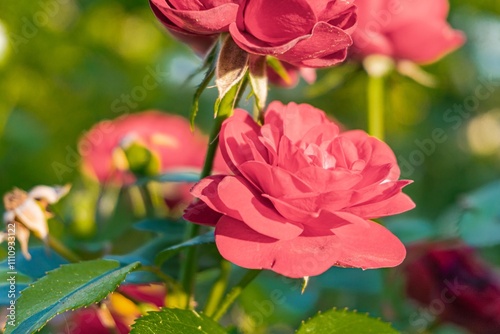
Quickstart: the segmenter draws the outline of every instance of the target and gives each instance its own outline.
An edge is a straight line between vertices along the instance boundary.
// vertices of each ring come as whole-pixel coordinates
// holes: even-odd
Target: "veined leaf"
[[[5,334],[21,334],[32,333],[40,329],[53,317],[63,312],[90,305],[103,299],[123,281],[128,273],[138,267],[139,263],[134,263],[124,267],[120,267],[118,262],[105,260],[95,260],[64,265],[59,268],[50,272],[45,276],[23,291],[16,303],[16,322],[14,326],[7,324]]]
[[[165,308],[158,312],[150,312],[146,315],[138,319],[132,326],[131,334],[171,333],[194,334],[226,334],[227,332],[217,323],[203,314],[200,314],[192,310],[188,310]]]
[[[155,262],[158,265],[160,265],[170,258],[186,248],[192,247],[203,244],[209,243],[213,243],[215,240],[213,231],[207,233],[194,238],[187,241],[170,247],[165,249],[157,255]]]
[[[371,333],[376,334],[397,334],[398,332],[387,323],[385,323],[377,319],[371,318],[368,315],[346,310],[338,310],[334,309],[323,313],[319,313],[307,321],[303,322],[296,334],[349,334],[353,333],[360,334],[367,334]]]

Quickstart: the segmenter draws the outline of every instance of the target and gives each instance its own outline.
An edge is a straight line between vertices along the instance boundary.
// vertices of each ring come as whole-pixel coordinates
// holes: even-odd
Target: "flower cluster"
[[[153,11],[166,28],[176,37],[192,46],[197,51],[202,54],[208,51],[219,33],[229,32],[239,47],[252,54],[265,56],[270,55],[296,66],[317,67],[325,67],[334,65],[344,60],[347,54],[347,48],[352,45],[351,35],[356,25],[356,13],[353,1],[343,0],[316,1],[308,0],[275,0],[271,1],[259,0],[203,0],[199,1],[185,0],[168,1],[162,0],[149,0]]]

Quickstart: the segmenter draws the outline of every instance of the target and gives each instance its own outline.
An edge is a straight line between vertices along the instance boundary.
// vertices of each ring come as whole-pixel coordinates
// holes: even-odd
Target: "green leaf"
[[[487,247],[500,245],[500,207],[498,204],[498,198],[500,198],[500,181],[496,181],[485,186],[461,198],[458,204],[443,214],[439,221],[440,230],[441,234],[448,236],[459,236],[468,244],[475,247]]]
[[[315,316],[306,322],[303,322],[296,334],[349,334],[353,333],[360,334],[366,334],[370,333],[379,334],[395,334],[399,333],[388,324],[376,319],[368,317],[368,315],[349,311],[346,309],[342,311],[334,309],[323,313],[319,313]]]
[[[165,236],[164,235],[151,240],[135,250],[127,254],[121,255],[109,255],[105,257],[106,259],[119,261],[123,265],[128,265],[139,261],[142,265],[153,265],[154,260],[157,254],[162,250],[171,245],[175,244],[180,241],[175,237]]]
[[[32,333],[40,329],[53,317],[63,312],[90,305],[103,299],[123,281],[128,273],[138,267],[139,263],[134,263],[120,269],[119,262],[104,260],[94,260],[79,263],[64,265],[48,274],[23,291],[16,304],[16,326],[6,326],[5,334],[21,334]]]
[[[266,58],[263,56],[251,56],[249,63],[249,79],[251,87],[255,97],[257,107],[261,112],[265,107],[267,98],[268,90],[268,82],[266,70]]]
[[[151,181],[162,182],[198,182],[200,179],[199,173],[187,172],[179,172],[175,173],[164,173],[149,177],[144,177],[140,178],[136,181],[136,185],[143,185]]]
[[[202,94],[209,84],[213,78],[215,74],[215,65],[211,65],[206,74],[203,80],[198,87],[195,92],[193,99],[193,101],[190,113],[190,121],[191,129],[193,130],[195,125],[195,121],[199,108],[199,101],[201,97]]]
[[[140,231],[153,232],[182,237],[183,236],[186,224],[182,219],[175,219],[164,218],[160,219],[145,219],[138,222],[133,225],[133,228]]]
[[[185,249],[199,245],[209,243],[215,243],[214,233],[215,232],[211,231],[207,233],[194,238],[187,241],[170,247],[164,250],[157,255],[155,262],[158,265],[160,265],[173,256]]]
[[[390,218],[385,221],[384,222],[385,227],[389,229],[393,233],[405,244],[408,244],[419,241],[432,238],[435,236],[434,226],[428,221],[424,219],[416,218],[409,218],[397,217],[395,218]]]
[[[150,312],[146,315],[138,319],[132,326],[131,334],[171,333],[194,334],[226,334],[227,332],[217,323],[203,314],[200,314],[192,310],[175,309],[165,308],[158,312]]]
[[[291,84],[291,79],[288,73],[288,72],[280,61],[276,58],[269,56],[266,57],[267,66],[268,66],[278,74],[287,84]]]

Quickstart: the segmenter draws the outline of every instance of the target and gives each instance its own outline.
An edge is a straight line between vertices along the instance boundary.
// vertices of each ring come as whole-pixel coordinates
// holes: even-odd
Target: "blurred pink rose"
[[[316,80],[316,70],[311,68],[301,67],[297,67],[284,62],[282,62],[283,67],[284,67],[288,74],[289,80],[288,82],[283,79],[275,70],[268,66],[267,71],[268,78],[271,83],[277,86],[288,88],[294,88],[298,83],[301,76],[308,84],[313,84]]]
[[[288,277],[301,277],[319,275],[332,266],[375,268],[396,266],[405,258],[405,248],[397,238],[381,225],[368,219],[401,213],[414,207],[414,202],[400,190],[411,181],[398,181],[400,171],[393,153],[387,145],[362,131],[351,131],[340,133],[337,125],[328,120],[324,112],[305,104],[299,105],[292,103],[285,105],[273,101],[266,111],[264,125],[260,128],[245,111],[239,110],[223,124],[220,135],[221,153],[234,174],[208,177],[199,182],[191,192],[202,201],[190,206],[184,217],[196,223],[214,225],[216,243],[222,257],[242,267],[258,269],[269,269]]]
[[[182,171],[200,172],[204,162],[208,142],[207,138],[198,131],[192,132],[188,121],[183,117],[152,110],[123,116],[111,121],[104,121],[97,124],[81,138],[78,147],[83,160],[83,168],[85,173],[98,180],[101,184],[122,185],[127,185],[135,182],[136,177],[127,165],[127,158],[124,153],[128,145],[136,144],[152,155],[150,164],[158,164],[158,173]],[[189,184],[180,184],[176,187],[170,188],[169,192],[164,194],[167,204],[172,208],[181,203],[189,203],[192,197],[189,193]],[[218,153],[215,160],[214,171],[227,172],[227,167]]]
[[[375,54],[385,55],[398,60],[408,60],[418,63],[430,63],[451,52],[463,45],[465,41],[464,33],[452,29],[446,20],[449,8],[448,0],[355,0],[358,8],[358,26],[353,35],[354,43],[353,50],[364,56]]]
[[[150,151],[160,161],[159,172],[166,172],[180,170],[199,170],[203,163],[207,140],[199,131],[192,132],[188,121],[180,116],[167,114],[162,112],[152,110],[123,116],[111,121],[104,121],[97,124],[81,138],[78,147],[83,160],[84,170],[97,179],[100,183],[129,184],[135,182],[135,177],[132,172],[123,165],[121,152],[128,143],[138,143]]]
[[[175,37],[189,45],[197,52],[203,54],[213,45],[219,33],[228,31],[228,25],[235,21],[239,0],[150,0],[150,5],[155,15],[161,22]]]
[[[351,34],[355,27],[356,21],[355,7],[351,1],[343,0],[314,1],[310,0],[275,0],[271,1],[261,0],[241,0],[236,21],[230,25],[229,30],[234,40],[241,48],[250,53],[261,55],[270,55],[294,65],[318,68],[331,66],[345,60],[347,49],[352,43]]]
[[[430,324],[428,313],[442,321],[455,323],[466,328],[473,333],[488,334],[494,334],[499,333],[500,325],[500,276],[483,262],[479,258],[473,249],[463,245],[442,245],[435,243],[425,243],[412,246],[408,249],[408,258],[404,264],[406,279],[406,291],[409,296],[423,306],[420,310],[427,310],[425,315],[421,312],[415,313],[410,319],[410,323],[422,330]]]

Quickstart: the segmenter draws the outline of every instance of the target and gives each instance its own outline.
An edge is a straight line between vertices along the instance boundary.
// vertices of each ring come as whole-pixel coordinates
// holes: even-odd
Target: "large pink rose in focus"
[[[236,21],[230,25],[229,30],[234,40],[241,48],[250,53],[261,55],[270,55],[296,66],[301,66],[317,68],[332,66],[344,60],[346,56],[347,49],[352,43],[351,34],[355,27],[356,21],[356,13],[353,1],[341,0],[315,1],[311,0],[241,0]]]
[[[464,33],[452,29],[446,20],[449,9],[448,0],[355,0],[358,8],[358,26],[353,35],[354,42],[353,49],[362,55],[381,54],[400,60],[408,60],[418,63],[429,63],[437,60],[448,53],[453,51],[463,45],[465,41]]]
[[[235,175],[220,175],[204,178],[192,190],[192,194],[201,199],[186,211],[185,218],[197,223],[215,226],[215,240],[222,257],[244,268],[269,269],[286,276],[295,278],[318,275],[333,266],[359,267],[364,269],[396,266],[402,262],[406,253],[403,245],[388,229],[369,219],[396,214],[412,209],[415,204],[400,190],[411,182],[398,180],[400,173],[394,154],[387,145],[362,131],[340,132],[336,124],[328,120],[324,112],[306,104],[287,104],[272,102],[266,111],[264,125],[260,127],[244,110],[236,110],[235,115],[223,123],[220,135],[220,146],[223,157]]]
[[[228,31],[229,24],[235,21],[239,0],[150,0],[150,5],[155,15],[161,22],[172,34],[175,37],[189,45],[197,52],[203,54],[213,45],[219,33]]]

